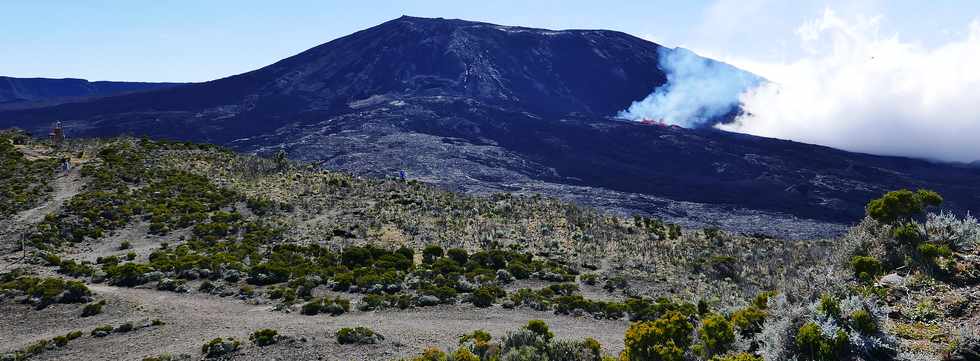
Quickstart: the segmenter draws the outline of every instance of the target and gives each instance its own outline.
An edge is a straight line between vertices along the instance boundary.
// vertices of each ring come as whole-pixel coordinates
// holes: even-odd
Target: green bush
[[[878,332],[878,326],[873,316],[866,310],[860,309],[852,312],[848,317],[852,328],[865,335],[872,335]]]
[[[339,297],[332,299],[328,297],[323,299],[319,298],[313,299],[309,302],[303,305],[300,312],[305,315],[316,315],[322,313],[326,313],[333,316],[337,316],[350,311],[350,301],[346,299]]]
[[[81,317],[88,317],[100,314],[102,313],[102,307],[106,304],[105,300],[100,300],[102,301],[87,304],[83,309]]]
[[[471,300],[474,306],[484,308],[489,307],[496,301],[497,295],[488,286],[483,286],[474,291],[472,295]]]
[[[921,189],[915,192],[904,189],[902,190],[889,192],[882,197],[869,202],[866,208],[867,215],[876,220],[883,223],[890,224],[898,222],[908,222],[914,217],[922,215],[927,207],[940,205],[943,201],[942,197],[935,192],[928,190]]]
[[[766,312],[754,306],[750,306],[736,311],[731,315],[731,322],[739,331],[742,336],[747,338],[757,333],[762,331],[763,324],[767,316]]]
[[[623,359],[633,361],[684,361],[684,352],[691,343],[690,336],[694,328],[685,315],[677,311],[670,311],[662,317],[654,321],[645,321],[633,323],[628,329],[625,336],[625,347]]]
[[[467,263],[469,258],[468,254],[465,250],[458,248],[453,248],[446,251],[446,257],[452,260],[458,264],[463,265]]]
[[[10,281],[0,284],[0,290],[11,289],[16,289],[40,300],[36,307],[43,308],[53,303],[75,303],[84,302],[91,295],[91,291],[81,282],[77,281],[68,281],[58,278],[20,277]]]
[[[271,329],[261,329],[252,333],[249,338],[257,346],[267,346],[277,342],[278,331]]]
[[[441,246],[435,245],[429,245],[424,248],[422,253],[423,257],[423,262],[427,264],[432,264],[436,259],[443,258],[444,252]]]
[[[358,326],[354,328],[342,328],[336,332],[336,338],[338,342],[343,345],[348,344],[375,344],[378,340],[383,338],[370,329],[365,327]]]
[[[938,246],[932,243],[922,243],[917,246],[918,252],[927,259],[934,259],[941,256],[945,257],[949,257],[953,254],[951,250],[948,246],[942,245]]]
[[[96,327],[96,328],[92,330],[90,334],[97,337],[101,333],[110,333],[113,331],[113,327],[109,325],[104,325],[102,326]]]
[[[130,322],[126,322],[126,323],[121,324],[118,326],[113,330],[114,332],[123,333],[129,332],[133,330],[134,329],[134,325]]]
[[[881,262],[876,258],[869,256],[854,256],[851,260],[851,266],[855,273],[855,276],[866,282],[872,282],[883,273],[883,267]]]
[[[830,318],[838,320],[842,317],[841,313],[840,304],[838,299],[828,294],[823,294],[820,299],[820,302],[818,306],[818,310],[824,315]]]
[[[214,358],[223,356],[238,350],[240,346],[240,342],[232,338],[223,339],[219,337],[212,340],[202,345],[201,351],[205,356],[207,358]]]
[[[554,335],[550,330],[548,326],[544,321],[540,320],[530,320],[523,328],[528,330],[539,336],[543,339],[547,341],[553,339]]]
[[[724,353],[735,340],[734,328],[730,322],[722,315],[714,314],[706,317],[702,320],[702,324],[698,333],[703,347],[704,352],[707,357]]]
[[[824,336],[821,332],[819,326],[812,322],[808,322],[799,329],[794,342],[799,350],[799,355],[805,360],[826,361],[839,360],[841,355],[845,354],[848,343],[847,333],[840,329],[832,339]]]

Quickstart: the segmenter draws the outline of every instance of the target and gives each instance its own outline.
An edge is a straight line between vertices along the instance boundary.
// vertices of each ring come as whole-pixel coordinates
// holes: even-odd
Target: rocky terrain
[[[867,217],[841,237],[800,241],[729,233],[713,228],[695,231],[647,217],[623,217],[536,195],[495,194],[482,197],[465,196],[413,180],[381,179],[321,170],[316,164],[238,154],[215,146],[131,138],[74,139],[58,148],[16,132],[0,133],[2,213],[0,227],[0,360],[143,360],[216,359],[241,360],[759,360],[976,360],[980,351],[980,254],[980,224],[971,217],[962,218],[941,210],[942,199],[931,191],[895,192],[870,203]],[[65,158],[70,164],[68,171],[54,166]]]
[[[396,176],[403,171],[410,178],[454,190],[483,195],[503,191],[519,194],[543,194],[621,214],[651,216],[694,228],[719,227],[736,233],[761,234],[798,239],[837,236],[864,216],[864,203],[890,189],[927,187],[945,194],[947,207],[959,214],[980,210],[975,184],[980,180],[979,168],[851,153],[817,146],[703,129],[682,129],[638,124],[609,117],[664,84],[667,75],[657,66],[661,52],[674,50],[619,32],[596,30],[552,31],[455,20],[404,17],[328,42],[266,67],[250,72],[209,82],[29,110],[0,111],[0,127],[16,126],[41,135],[56,121],[62,121],[72,136],[114,136],[123,134],[214,143],[243,152],[270,156],[282,149],[289,158],[313,163],[320,167],[374,177]]]

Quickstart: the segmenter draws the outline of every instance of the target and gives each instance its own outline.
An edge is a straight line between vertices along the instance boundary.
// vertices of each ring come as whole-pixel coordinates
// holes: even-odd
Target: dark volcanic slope
[[[55,105],[64,103],[85,101],[94,98],[142,91],[162,89],[182,85],[178,83],[157,83],[100,81],[92,82],[82,79],[17,78],[0,76],[0,109],[24,109]]]
[[[922,161],[848,153],[824,147],[714,131],[670,129],[614,121],[607,118],[665,82],[667,76],[657,67],[659,45],[615,31],[550,31],[453,20],[403,17],[319,46],[256,71],[204,83],[40,109],[0,113],[0,127],[16,125],[39,131],[58,119],[64,121],[73,135],[113,135],[122,133],[215,142],[247,151],[269,152],[284,146],[292,157],[364,174],[389,175],[406,169],[410,176],[471,192],[507,191],[547,193],[617,211],[649,213],[694,225],[718,224],[733,229],[806,236],[822,233],[799,230],[811,225],[794,217],[833,222],[850,222],[862,216],[864,202],[886,190],[903,187],[930,187],[944,193],[953,209],[980,211],[980,169],[939,165]]]

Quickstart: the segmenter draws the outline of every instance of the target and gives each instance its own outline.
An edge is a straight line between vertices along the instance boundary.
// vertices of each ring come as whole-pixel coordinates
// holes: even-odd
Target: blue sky
[[[453,0],[405,1],[263,1],[235,0],[185,1],[95,0],[35,0],[29,1],[6,1],[0,9],[0,76],[77,77],[98,80],[154,81],[205,81],[255,69],[335,38],[404,15],[470,19],[504,24],[558,29],[577,28],[600,28],[624,31],[669,46],[685,46],[706,55],[763,62],[792,61],[807,55],[800,46],[796,29],[808,20],[818,18],[828,7],[844,18],[882,16],[880,31],[929,46],[962,36],[971,20],[980,16],[980,1],[895,1],[724,0],[712,1],[634,1],[526,0],[467,1]]]

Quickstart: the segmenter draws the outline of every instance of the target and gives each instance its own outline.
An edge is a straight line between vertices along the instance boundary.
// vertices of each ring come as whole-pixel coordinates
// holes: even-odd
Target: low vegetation
[[[58,166],[58,160],[50,157],[38,157],[31,159],[18,149],[16,143],[26,144],[30,142],[29,137],[22,133],[14,131],[0,131],[0,220],[9,217],[19,211],[28,209],[36,205],[53,190],[50,183]]]
[[[384,339],[381,335],[366,327],[359,326],[352,328],[341,328],[336,333],[336,339],[338,343],[342,345],[353,344],[374,344]]]
[[[785,241],[758,235],[735,235],[717,229],[687,230],[647,217],[624,218],[541,197],[504,194],[470,197],[396,179],[367,179],[313,169],[283,160],[239,155],[211,146],[121,138],[82,145],[84,188],[57,211],[39,220],[27,235],[36,256],[32,261],[59,274],[59,278],[20,273],[0,274],[0,292],[40,308],[56,303],[89,303],[78,311],[84,318],[99,314],[105,302],[93,303],[85,281],[174,292],[198,292],[260,303],[273,299],[279,311],[345,317],[351,312],[377,312],[451,304],[461,308],[527,309],[573,317],[630,322],[622,344],[601,346],[593,339],[564,340],[540,320],[495,339],[482,330],[463,336],[455,350],[427,349],[414,360],[697,360],[712,361],[864,359],[869,360],[939,359],[921,355],[965,355],[980,337],[962,328],[978,310],[970,303],[980,281],[980,226],[974,217],[935,211],[943,197],[928,190],[898,190],[868,203],[866,218],[837,240]],[[0,146],[6,172],[19,180],[0,180],[0,190],[18,199],[0,206],[0,212],[18,212],[45,198],[47,177],[29,178],[22,173],[43,165],[5,134]],[[384,339],[369,329],[360,327],[337,330],[340,344],[376,344]],[[238,340],[219,338],[201,346],[205,357],[217,357],[239,350]],[[65,250],[80,244],[107,250],[95,263],[65,257]],[[142,325],[124,323],[95,329],[90,334],[99,338],[139,329]],[[261,329],[249,337],[258,347],[272,344],[280,337],[274,329]],[[148,229],[146,238],[130,237],[138,229]]]

